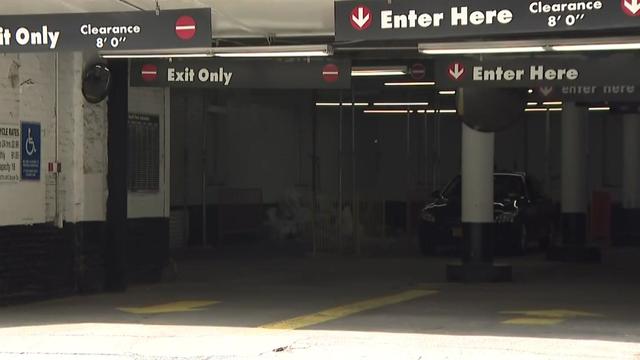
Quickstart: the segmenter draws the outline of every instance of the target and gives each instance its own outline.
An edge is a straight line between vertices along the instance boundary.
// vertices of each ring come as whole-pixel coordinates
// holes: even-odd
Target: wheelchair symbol
[[[31,129],[29,127],[27,138],[25,144],[25,149],[27,156],[31,156],[36,153],[37,149],[36,148],[35,142],[33,138],[31,133]]]

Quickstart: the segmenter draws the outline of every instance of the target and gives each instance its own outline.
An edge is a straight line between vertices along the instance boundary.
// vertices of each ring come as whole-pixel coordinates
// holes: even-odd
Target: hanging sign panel
[[[345,59],[313,60],[290,60],[286,61],[272,60],[229,60],[207,59],[193,59],[182,61],[135,61],[131,63],[130,80],[131,86],[144,87],[226,88],[265,89],[348,89],[351,85],[351,62]]]
[[[622,84],[612,84],[608,85],[575,85],[555,86],[543,85],[532,88],[533,92],[530,97],[531,100],[541,102],[559,100],[582,102],[640,102],[640,86],[636,85]]]
[[[0,124],[0,183],[12,183],[20,181],[20,154],[21,148],[20,144],[21,140],[20,133],[20,125],[14,125]]]
[[[511,87],[562,86],[587,85],[592,86],[604,86],[620,84],[640,84],[640,72],[636,71],[640,57],[628,53],[597,57],[575,56],[504,57],[485,57],[485,61],[474,58],[442,58],[435,61],[436,83],[441,87],[445,88],[468,87]]]
[[[211,9],[184,9],[182,10],[162,10],[157,14],[153,11],[86,13],[33,15],[8,15],[0,16],[0,52],[4,53],[91,50],[133,50],[205,47],[211,46]]]
[[[504,1],[500,0],[464,0],[460,1],[440,0],[367,0],[359,1],[335,1],[335,24],[337,41],[376,40],[442,39],[460,37],[483,37],[491,35],[509,36],[516,35],[612,30],[640,30],[640,0],[545,0],[541,1],[523,0]]]

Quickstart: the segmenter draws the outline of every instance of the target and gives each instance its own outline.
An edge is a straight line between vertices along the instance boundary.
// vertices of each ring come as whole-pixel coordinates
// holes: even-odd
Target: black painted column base
[[[494,282],[505,282],[512,281],[512,268],[508,265],[497,265],[493,263],[494,239],[494,224],[490,223],[463,223],[463,252],[462,263],[447,265],[447,280],[451,282],[479,283]]]
[[[599,246],[588,245],[587,240],[586,226],[587,216],[585,213],[562,213],[562,243],[551,245],[547,251],[547,259],[551,261],[579,262],[584,263],[600,263],[602,260],[602,252]]]
[[[508,282],[512,281],[512,266],[504,264],[482,263],[462,263],[460,264],[448,264],[446,272],[447,277],[447,281],[452,282],[475,283]]]

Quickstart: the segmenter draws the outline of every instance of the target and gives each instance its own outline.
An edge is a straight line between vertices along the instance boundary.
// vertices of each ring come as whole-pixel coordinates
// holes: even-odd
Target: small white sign
[[[20,125],[12,125],[0,124],[0,183],[14,183],[20,181],[20,163],[21,159],[20,129]]]

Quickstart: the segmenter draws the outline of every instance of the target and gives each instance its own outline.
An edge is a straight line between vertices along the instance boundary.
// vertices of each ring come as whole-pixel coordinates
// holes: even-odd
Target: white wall
[[[81,92],[81,76],[86,57],[79,53],[60,54],[58,75],[59,101],[59,150],[63,171],[60,176],[58,190],[56,194],[55,176],[47,173],[47,163],[55,161],[56,124],[55,119],[56,81],[55,54],[22,54],[0,55],[0,124],[18,124],[22,121],[39,122],[42,127],[41,181],[23,181],[13,184],[0,184],[0,196],[6,205],[0,208],[0,226],[42,223],[53,220],[57,212],[65,220],[73,222],[105,219],[106,195],[106,104],[90,105],[84,102]]]
[[[149,193],[129,192],[128,197],[128,218],[150,218],[169,217],[170,161],[170,141],[169,137],[170,133],[169,108],[170,104],[169,93],[168,89],[160,88],[129,88],[129,113],[136,113],[159,115],[160,129],[160,141],[159,172],[160,176],[159,183],[159,191],[155,193]]]

